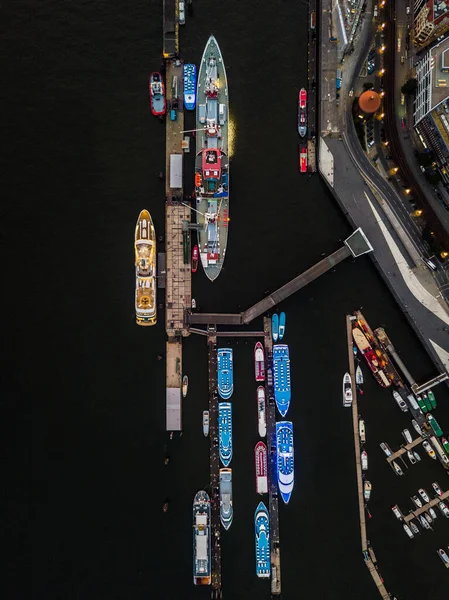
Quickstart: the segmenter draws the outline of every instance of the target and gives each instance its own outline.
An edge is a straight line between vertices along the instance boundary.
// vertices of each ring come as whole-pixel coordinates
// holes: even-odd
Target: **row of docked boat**
[[[152,72],[149,77],[148,84],[149,88],[150,104],[151,111],[154,116],[161,117],[166,114],[167,106],[166,93],[165,84],[161,72]],[[196,96],[197,72],[195,64],[184,64],[183,69],[184,108],[190,111],[195,109],[196,103]],[[176,90],[176,80],[174,87]]]
[[[233,501],[232,478],[232,469],[228,467],[232,461],[233,452],[232,402],[218,402],[218,430],[219,452],[220,460],[224,467],[219,470],[220,517],[221,524],[225,530],[229,529],[233,520]],[[229,400],[234,392],[233,373],[233,352],[231,348],[220,348],[217,354],[217,384],[219,396],[225,400]]]
[[[307,91],[303,88],[299,91],[298,102],[298,132],[301,138],[305,137],[307,133]],[[308,151],[306,143],[301,143],[299,150],[299,165],[301,173],[306,173],[308,170]]]

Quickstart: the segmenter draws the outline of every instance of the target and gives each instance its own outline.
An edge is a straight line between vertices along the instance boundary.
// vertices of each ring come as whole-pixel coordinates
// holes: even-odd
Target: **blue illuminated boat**
[[[219,453],[221,461],[224,467],[228,467],[231,461],[233,452],[232,445],[232,405],[228,402],[219,402],[218,407],[219,442]]]
[[[276,313],[272,315],[272,334],[273,340],[275,343],[278,339],[279,333],[279,317],[277,313]]]
[[[281,312],[279,318],[279,340],[282,340],[284,336],[285,332],[286,319],[286,315],[285,312]]]
[[[218,363],[217,367],[218,393],[222,399],[227,400],[232,396],[233,390],[233,353],[231,348],[223,348],[218,350]]]
[[[286,415],[290,404],[291,394],[291,385],[290,368],[289,349],[287,345],[282,345],[278,344],[273,346],[273,359],[274,387],[275,399],[278,410],[282,417]]]
[[[183,74],[184,88],[184,105],[187,110],[194,110],[196,105],[196,81],[197,77],[196,72],[196,64],[184,64]]]
[[[278,484],[281,495],[285,504],[289,503],[294,484],[294,453],[293,430],[293,424],[289,421],[276,422],[277,467],[277,472]]]
[[[260,502],[255,511],[255,540],[256,562],[256,573],[258,578],[269,578],[271,566],[270,561],[269,525],[269,516],[268,511],[264,503]]]

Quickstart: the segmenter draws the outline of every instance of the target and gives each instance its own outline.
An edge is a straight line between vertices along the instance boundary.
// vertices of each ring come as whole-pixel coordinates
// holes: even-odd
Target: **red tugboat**
[[[258,383],[265,380],[265,371],[264,350],[261,342],[257,342],[254,349],[255,373],[255,379]]]
[[[306,173],[307,171],[307,147],[305,146],[300,148],[300,172],[302,173]]]
[[[193,274],[197,271],[198,265],[199,252],[198,245],[193,246],[192,255],[191,268]]]
[[[166,105],[165,88],[163,80],[161,74],[157,72],[152,72],[149,78],[149,83],[150,103],[152,114],[156,116],[163,116],[166,111]]]
[[[258,494],[263,494],[268,492],[267,468],[267,447],[263,442],[259,441],[255,447],[255,460],[256,482],[256,490]]]

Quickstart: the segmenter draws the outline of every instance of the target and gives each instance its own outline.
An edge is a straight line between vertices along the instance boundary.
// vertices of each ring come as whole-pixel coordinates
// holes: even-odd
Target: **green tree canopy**
[[[409,79],[401,88],[401,92],[405,95],[413,95],[416,93],[417,85],[417,80],[413,78],[414,79]]]

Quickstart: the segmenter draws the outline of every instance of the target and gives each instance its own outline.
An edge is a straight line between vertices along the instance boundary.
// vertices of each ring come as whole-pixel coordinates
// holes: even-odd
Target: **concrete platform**
[[[166,431],[182,431],[182,395],[181,391],[182,383],[182,342],[180,337],[174,341],[166,343]]]

